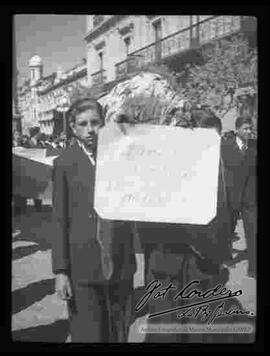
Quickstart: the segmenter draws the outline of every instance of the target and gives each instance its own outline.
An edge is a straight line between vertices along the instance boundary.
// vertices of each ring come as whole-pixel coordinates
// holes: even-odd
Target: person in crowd
[[[48,148],[52,148],[52,138],[48,136],[47,136],[44,143],[46,144],[44,145]]]
[[[57,142],[56,144],[57,137],[54,135],[51,139],[51,144],[53,148],[57,148]]]
[[[60,135],[59,140],[59,144],[61,148],[65,148],[66,147],[67,139],[67,135],[62,132]]]
[[[76,101],[70,108],[68,116],[75,140],[72,146],[68,147],[59,157],[54,160],[53,175],[53,209],[54,231],[52,242],[52,261],[53,271],[56,275],[56,291],[60,298],[68,301],[68,306],[70,318],[71,342],[127,342],[131,312],[131,302],[133,287],[133,277],[136,270],[136,262],[133,244],[133,234],[130,224],[124,221],[111,221],[100,218],[94,209],[94,197],[97,141],[99,131],[105,123],[100,103],[90,98],[83,98]]]
[[[193,122],[194,122],[196,127],[209,128],[215,128],[218,134],[221,136],[222,130],[222,125],[221,121],[213,112],[208,109],[198,109],[192,111]]]
[[[54,141],[55,145],[55,148],[59,149],[63,148],[62,139],[61,140],[60,136],[57,136]]]
[[[20,133],[18,132],[20,131],[15,130],[13,133],[13,147],[17,147],[22,146],[22,138]]]
[[[38,146],[38,139],[40,131],[40,128],[35,126],[35,127],[30,128],[29,132],[30,134],[30,142],[29,140],[30,147],[34,148]]]
[[[29,140],[30,142],[30,137],[27,135],[22,135],[22,145],[24,148],[28,148],[30,147],[30,143]]]
[[[46,135],[44,133],[40,133],[37,138],[38,145],[42,148],[45,148],[46,146],[45,142],[46,140]]]
[[[237,223],[237,219],[241,216],[243,221],[249,263],[248,270],[248,275],[253,278],[256,274],[256,264],[255,260],[256,254],[257,211],[256,192],[256,175],[257,147],[256,140],[252,139],[252,120],[248,117],[237,117],[235,124],[235,131],[225,136],[222,141],[221,151],[224,161],[230,211],[232,223],[232,234],[234,231]]]

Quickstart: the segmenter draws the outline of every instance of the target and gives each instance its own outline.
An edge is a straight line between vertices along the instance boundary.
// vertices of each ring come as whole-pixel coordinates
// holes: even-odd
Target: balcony
[[[105,80],[105,70],[101,69],[103,70],[99,70],[99,71],[92,74],[91,73],[92,79],[92,85],[95,86],[99,86],[104,84]]]
[[[127,60],[121,62],[116,65],[116,78],[119,79],[125,78],[128,73],[132,73],[136,71],[140,67],[139,62],[139,58],[134,56],[135,57],[128,57]]]
[[[177,32],[147,46],[130,54],[127,59],[116,64],[116,79],[122,79],[128,74],[140,70],[150,63],[159,63],[167,58],[194,48],[200,47],[205,44],[237,32],[241,29],[241,16],[214,16]]]
[[[241,29],[241,16],[218,16],[199,24],[199,39],[200,45],[202,45],[209,42],[231,34],[237,32]]]

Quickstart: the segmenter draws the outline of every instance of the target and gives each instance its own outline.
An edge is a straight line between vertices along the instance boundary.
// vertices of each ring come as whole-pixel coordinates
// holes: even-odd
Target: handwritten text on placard
[[[151,125],[135,125],[111,123],[102,129],[99,136],[95,195],[95,208],[101,217],[109,219],[143,221],[200,224],[206,224],[214,218],[216,213],[220,138],[213,129],[189,129],[174,127]]]

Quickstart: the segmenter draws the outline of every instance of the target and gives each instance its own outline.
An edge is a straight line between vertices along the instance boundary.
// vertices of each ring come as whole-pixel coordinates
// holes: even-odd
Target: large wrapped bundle
[[[149,219],[149,213],[144,215],[141,221],[135,219],[134,232],[140,242],[145,258],[145,286],[156,279],[165,286],[171,281],[179,291],[192,281],[197,280],[201,281],[201,287],[205,291],[227,281],[228,275],[220,266],[230,258],[230,216],[226,196],[226,188],[223,163],[221,159],[216,161],[217,167],[216,215],[208,224],[157,222]],[[186,107],[186,102],[175,92],[166,79],[157,74],[147,73],[142,73],[129,80],[117,85],[102,101],[105,112],[105,119],[106,123],[113,121],[117,122],[146,123],[187,127],[194,126],[200,126],[197,117],[192,124],[190,108]],[[147,342],[192,342],[194,335],[171,334],[157,335],[149,333],[146,338]],[[154,314],[164,310],[169,310],[185,303],[180,300],[174,301],[169,297],[158,303],[154,299],[149,301],[148,312]],[[174,160],[175,166],[181,166],[187,156],[190,165],[192,155],[199,145],[197,140],[194,147],[188,141],[182,155]],[[180,322],[176,313],[151,319],[151,323],[175,324]],[[115,169],[122,182],[122,176],[129,181],[129,194],[136,175],[132,170],[126,169],[126,174],[119,174],[120,170]],[[157,183],[160,177],[151,179],[145,179],[138,188],[139,193],[147,186],[146,182]],[[122,149],[120,139],[117,146],[114,141],[110,147],[112,156],[115,147]],[[119,164],[119,154],[112,157],[108,156],[109,164],[113,162],[115,157]],[[207,179],[200,181],[201,190],[205,190],[207,183]],[[128,146],[132,140],[128,140],[128,130],[124,130],[127,139],[122,141]],[[149,161],[152,168],[155,163],[154,155],[151,155]],[[166,184],[163,190],[158,185],[157,194],[166,192]],[[120,191],[124,191],[125,183],[119,185]],[[202,203],[198,195],[195,199],[198,205]],[[162,128],[164,133],[170,131],[171,127]],[[104,175],[106,181],[110,179],[112,174]],[[214,199],[211,193],[204,201]],[[143,156],[144,150],[140,149],[137,154]],[[145,146],[147,146],[151,140],[149,136],[149,140],[145,140]],[[172,140],[167,140],[170,146],[174,146]],[[158,204],[153,204],[152,211],[156,209]],[[177,206],[175,212],[180,215],[180,210]],[[166,135],[161,134],[159,139],[163,140]],[[174,183],[172,175],[168,184]],[[171,195],[176,195],[178,192],[176,188]],[[208,175],[213,174],[213,171],[206,170]],[[120,136],[112,135],[116,141]],[[113,190],[113,195],[118,188],[114,186]],[[158,147],[164,150],[162,142]],[[160,220],[164,217],[164,208]],[[191,322],[197,323],[196,317]],[[135,127],[131,127],[131,131],[135,131]],[[133,125],[118,125],[124,127]],[[202,170],[208,169],[203,165]],[[152,154],[154,150],[147,150]],[[196,333],[194,340],[198,340]],[[132,162],[135,167],[137,162]],[[108,140],[103,141],[108,144]]]
[[[162,125],[183,126],[187,127],[192,126],[190,108],[187,108],[187,102],[177,94],[166,78],[161,75],[152,73],[142,73],[130,79],[115,86],[107,96],[101,99],[101,103],[104,109],[106,123],[114,121],[121,122],[124,116],[124,122],[135,123],[150,123]],[[167,247],[169,244],[182,246],[182,243],[194,246],[199,253],[210,260],[219,263],[229,258],[230,254],[228,241],[230,226],[226,197],[224,175],[224,168],[221,161],[219,169],[217,200],[217,216],[207,225],[178,224],[147,222],[136,222],[137,228],[139,233],[141,242],[145,250],[147,246],[151,245],[155,246],[159,243],[165,243]]]
[[[126,121],[133,123],[146,123],[144,122],[159,124],[173,124],[173,113],[178,110],[181,111],[184,105],[184,101],[179,97],[167,79],[161,75],[149,72],[143,72],[130,79],[116,85],[106,97],[100,100],[105,112],[105,121],[108,122],[121,120],[121,117],[125,116]]]

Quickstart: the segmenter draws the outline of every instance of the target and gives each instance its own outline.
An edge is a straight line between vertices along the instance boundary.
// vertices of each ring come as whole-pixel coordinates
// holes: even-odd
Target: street
[[[69,342],[68,316],[65,302],[60,301],[54,292],[54,276],[51,269],[51,254],[50,239],[53,238],[51,223],[51,211],[49,207],[43,207],[43,212],[35,212],[33,207],[28,207],[27,212],[23,215],[16,218],[13,223],[12,252],[12,330],[13,340],[48,342]],[[256,280],[246,277],[247,267],[247,260],[240,258],[239,262],[230,267],[230,277],[226,287],[232,290],[243,289],[243,294],[238,297],[243,309],[252,311],[256,314]],[[138,333],[138,326],[145,322],[146,316],[138,317],[130,328],[129,337],[129,342],[144,342],[144,334]],[[138,267],[134,279],[135,288],[144,286],[143,275],[143,254],[137,254]],[[246,248],[242,222],[238,221],[237,232],[241,238],[233,244],[234,249],[242,250]]]

